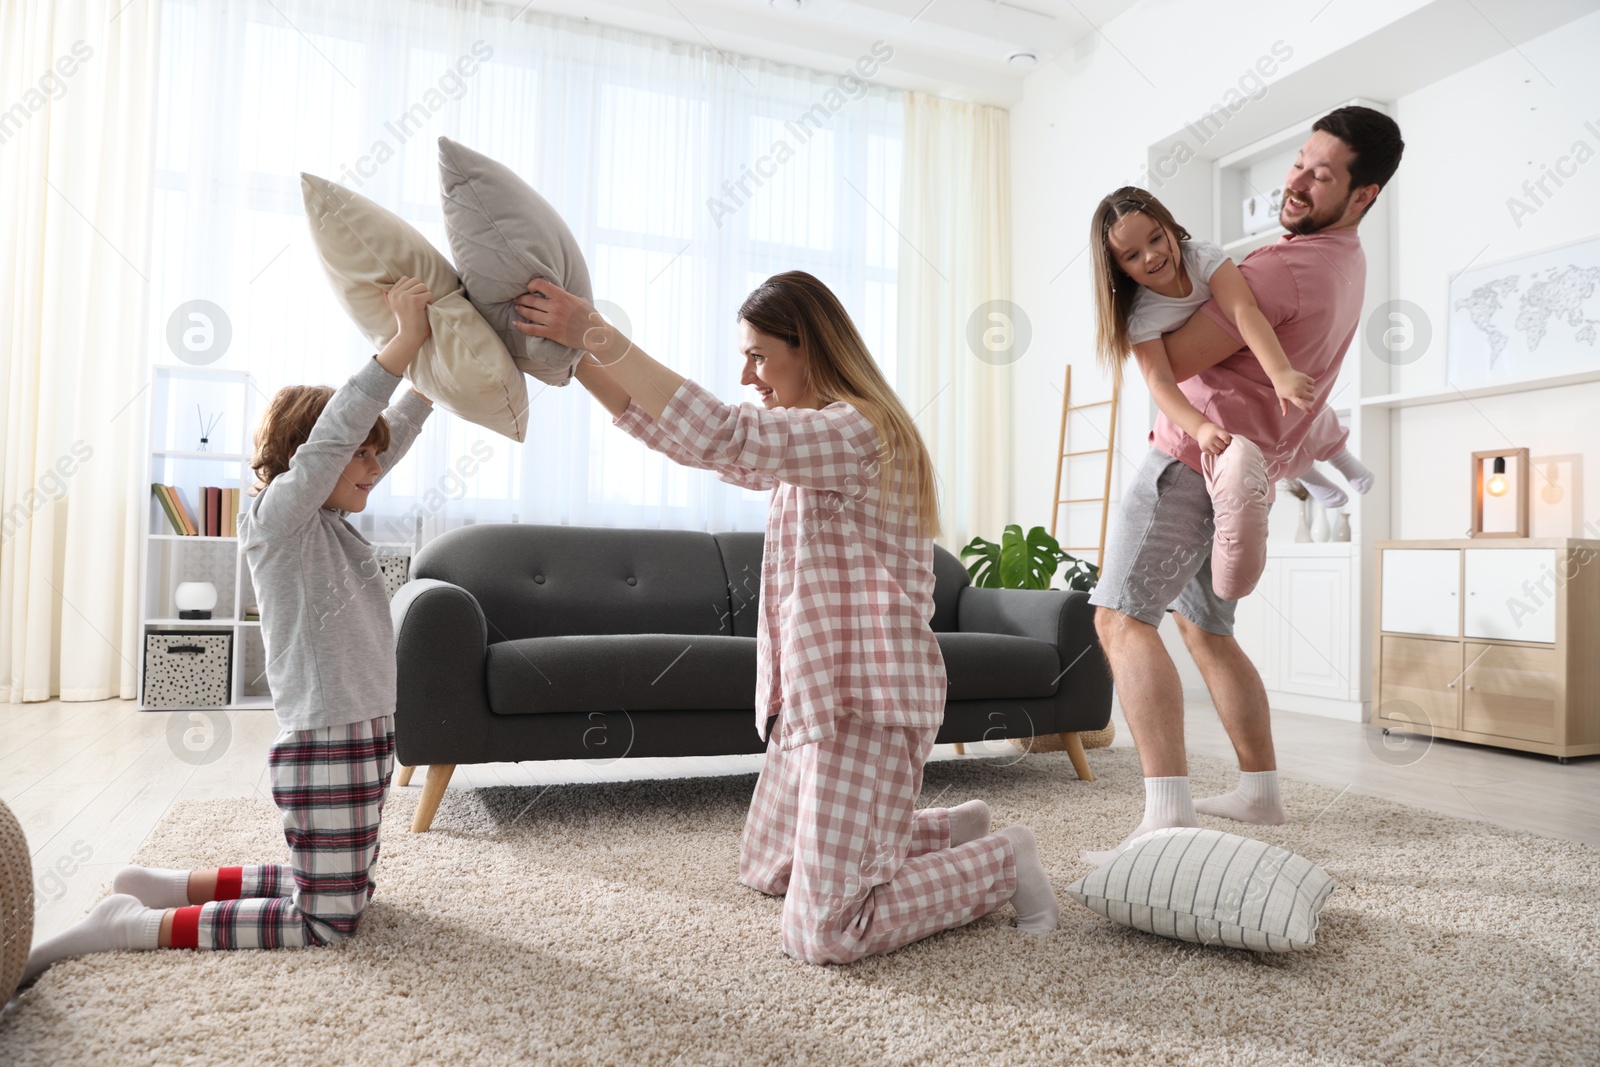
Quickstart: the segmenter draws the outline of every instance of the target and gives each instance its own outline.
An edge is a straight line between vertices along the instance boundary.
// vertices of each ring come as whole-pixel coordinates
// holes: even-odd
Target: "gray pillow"
[[[511,327],[517,313],[512,301],[526,293],[529,280],[544,277],[588,301],[593,299],[587,264],[569,228],[551,205],[507,166],[447,138],[439,137],[439,157],[444,224],[450,247],[469,301],[500,335],[519,369],[550,385],[566,385],[582,353],[546,339],[527,336]]]

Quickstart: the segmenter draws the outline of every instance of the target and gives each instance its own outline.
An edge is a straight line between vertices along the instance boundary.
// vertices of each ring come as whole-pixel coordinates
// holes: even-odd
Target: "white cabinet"
[[[1349,697],[1355,677],[1350,660],[1350,619],[1349,558],[1310,558],[1280,561],[1279,589],[1284,601],[1294,606],[1294,615],[1284,621],[1282,647],[1284,654],[1279,685],[1286,691],[1343,699]]]
[[[1455,550],[1415,549],[1385,549],[1382,554],[1381,627],[1383,631],[1439,636],[1457,637],[1460,618],[1460,552]]]
[[[1600,541],[1573,539],[1507,539],[1494,543],[1481,540],[1378,544],[1381,615],[1373,653],[1374,722],[1389,729],[1548,754],[1562,758],[1600,753],[1600,669],[1593,654],[1600,628],[1600,568],[1591,565],[1600,553]],[[1463,603],[1459,624],[1439,634],[1439,596],[1418,578],[1431,567],[1442,584],[1447,571],[1458,576],[1448,582]],[[1451,565],[1425,561],[1450,556]],[[1418,599],[1434,604],[1420,609]]]
[[[1465,637],[1548,643],[1554,643],[1557,613],[1555,609],[1556,553],[1554,549],[1474,549],[1465,549],[1465,607],[1462,632]]]
[[[1234,636],[1259,673],[1272,708],[1357,720],[1363,719],[1362,686],[1364,675],[1358,657],[1360,646],[1354,635],[1352,576],[1354,560],[1348,543],[1270,545],[1269,558],[1254,592],[1237,603]]]

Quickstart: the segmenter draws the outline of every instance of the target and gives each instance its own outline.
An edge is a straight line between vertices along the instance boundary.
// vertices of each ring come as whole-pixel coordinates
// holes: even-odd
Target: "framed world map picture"
[[[1452,387],[1467,388],[1600,370],[1600,237],[1463,272],[1450,279],[1447,327],[1447,380]]]

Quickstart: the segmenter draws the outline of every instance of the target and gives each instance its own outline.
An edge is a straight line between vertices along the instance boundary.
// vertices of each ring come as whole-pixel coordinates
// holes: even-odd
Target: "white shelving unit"
[[[1271,706],[1363,722],[1370,697],[1370,642],[1363,633],[1372,587],[1372,558],[1362,545],[1389,535],[1389,493],[1382,481],[1370,494],[1350,497],[1351,542],[1295,543],[1301,502],[1281,492],[1269,518],[1268,566],[1257,591],[1240,604],[1237,633],[1241,644],[1263,675]],[[1363,105],[1392,115],[1392,106],[1372,99],[1332,99],[1298,121],[1255,137],[1235,118],[1223,146],[1203,145],[1197,158],[1152,189],[1195,238],[1215,241],[1238,263],[1253,250],[1277,242],[1285,232],[1280,226],[1255,234],[1245,234],[1242,201],[1281,188],[1297,151],[1309,135],[1315,119],[1340,106]],[[1390,206],[1399,183],[1396,178],[1372,207],[1358,229],[1367,267],[1361,324],[1331,394],[1330,405],[1350,431],[1349,448],[1382,478],[1389,469],[1390,413],[1381,403],[1392,389],[1388,364],[1366,345],[1364,328],[1369,315],[1390,298]],[[1181,131],[1149,146],[1152,172],[1175,141],[1189,139]]]
[[[246,608],[256,603],[247,565],[236,537],[176,535],[154,493],[150,493],[141,546],[140,596],[142,633],[181,631],[225,632],[231,635],[230,692],[226,705],[191,710],[222,711],[271,708],[273,703],[265,672],[265,653],[260,621],[243,617]],[[199,486],[239,486],[241,511],[248,506],[253,475],[248,465],[260,394],[247,372],[207,367],[161,365],[153,368],[150,389],[150,431],[145,484],[177,485],[194,509]],[[217,588],[218,601],[209,620],[181,619],[172,597],[177,584],[186,581],[209,581]],[[414,554],[411,543],[373,542],[380,555]],[[200,422],[221,415],[209,440],[218,450],[199,446]],[[144,643],[140,640],[140,710],[176,710],[145,704]]]
[[[229,701],[213,711],[272,707],[264,676],[264,655],[258,622],[243,619],[244,608],[253,601],[246,567],[235,537],[176,535],[153,492],[148,495],[141,559],[141,612],[143,633],[178,631],[226,632],[231,635]],[[203,506],[199,486],[240,487],[242,509],[249,476],[248,459],[256,410],[256,390],[247,372],[209,367],[164,365],[153,368],[150,389],[150,431],[145,483],[174,485],[182,491],[192,511]],[[183,581],[209,581],[217,588],[218,601],[209,620],[179,619],[172,592]],[[144,640],[140,642],[140,710],[160,710],[145,703]],[[205,447],[200,444],[201,420],[219,419]]]

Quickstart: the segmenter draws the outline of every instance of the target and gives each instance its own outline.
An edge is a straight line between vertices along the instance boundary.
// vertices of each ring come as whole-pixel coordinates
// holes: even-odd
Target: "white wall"
[[[1397,392],[1428,392],[1447,388],[1444,331],[1449,273],[1600,236],[1600,16],[1598,12],[1397,100],[1396,114],[1406,139],[1404,189],[1392,215],[1396,250],[1394,295],[1420,304],[1431,320],[1434,336],[1427,354],[1398,373]],[[1600,536],[1600,381],[1579,385],[1396,410],[1393,421],[1391,536],[1398,538],[1460,537],[1470,524],[1470,452],[1503,447],[1529,447],[1535,471],[1530,481],[1530,533],[1534,536]],[[1506,202],[1511,197],[1533,204],[1521,186],[1573,151],[1580,140],[1592,155],[1562,187],[1546,182],[1551,196],[1518,226]],[[1552,505],[1541,498],[1551,461],[1562,498]],[[1600,368],[1600,347],[1594,348],[1593,363]]]

